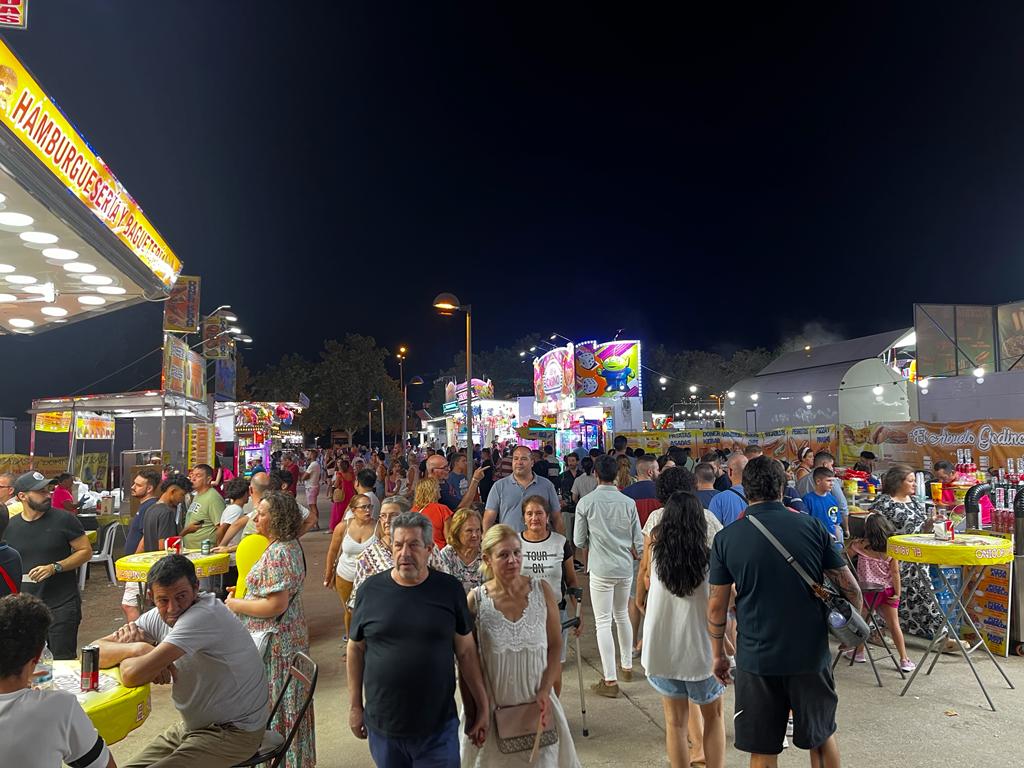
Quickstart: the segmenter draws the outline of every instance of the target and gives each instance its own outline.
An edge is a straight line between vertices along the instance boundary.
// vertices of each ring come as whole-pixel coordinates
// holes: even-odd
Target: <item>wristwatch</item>
[[[63,572],[64,569],[60,562],[55,562],[51,564],[53,568],[55,573],[59,573]]]

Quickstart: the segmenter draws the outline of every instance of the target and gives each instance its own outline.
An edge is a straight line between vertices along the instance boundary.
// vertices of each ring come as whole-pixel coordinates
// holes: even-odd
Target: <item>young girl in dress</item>
[[[864,590],[865,616],[869,606],[875,610],[889,629],[894,644],[900,656],[900,668],[904,671],[911,671],[916,667],[908,656],[898,616],[901,588],[899,565],[893,558],[886,555],[888,537],[894,534],[895,530],[891,522],[878,512],[867,515],[864,526],[864,538],[851,542],[850,551],[858,555],[857,568],[858,579],[861,583],[878,586],[878,590]],[[854,658],[859,662],[864,662],[864,645],[856,649]],[[855,651],[849,650],[844,653],[849,658]]]

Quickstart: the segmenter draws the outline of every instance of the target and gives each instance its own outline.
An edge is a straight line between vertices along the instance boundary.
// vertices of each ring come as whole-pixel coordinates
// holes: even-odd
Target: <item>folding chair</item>
[[[285,682],[270,714],[263,740],[257,752],[249,759],[236,764],[234,768],[242,768],[267,763],[272,768],[277,768],[284,763],[288,751],[312,701],[316,686],[318,674],[318,666],[307,654],[300,652],[294,656]],[[293,725],[285,737],[272,728],[272,724],[292,681],[299,681],[305,685],[306,693]]]
[[[100,550],[92,555],[90,559],[79,568],[78,582],[80,591],[84,590],[89,565],[94,564],[104,563],[111,583],[117,583],[112,552],[118,527],[116,524],[111,524],[105,529]]]

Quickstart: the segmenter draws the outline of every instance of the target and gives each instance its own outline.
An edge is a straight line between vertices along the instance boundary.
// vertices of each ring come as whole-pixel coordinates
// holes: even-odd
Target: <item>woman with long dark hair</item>
[[[666,729],[666,746],[671,768],[688,768],[690,761],[687,728],[690,700],[700,707],[704,722],[703,745],[707,768],[724,768],[725,734],[722,705],[723,685],[713,676],[711,648],[706,628],[706,615],[709,593],[708,576],[711,540],[714,534],[708,527],[702,502],[691,492],[677,491],[666,500],[660,523],[651,532],[651,545],[643,555],[650,577],[649,593],[642,580],[637,585],[636,605],[646,608],[642,660],[649,682],[662,697]]]

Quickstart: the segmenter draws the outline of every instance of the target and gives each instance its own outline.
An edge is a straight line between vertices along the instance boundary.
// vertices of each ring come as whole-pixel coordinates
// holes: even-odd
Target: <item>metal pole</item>
[[[381,451],[386,452],[385,430],[384,419],[384,404],[383,395],[381,395],[380,406],[381,430]]]
[[[372,409],[368,411],[368,441],[370,450],[372,451]]]
[[[403,395],[402,412],[402,446],[401,455],[404,456],[407,454],[408,441],[407,440],[407,412],[408,408],[407,393],[407,386],[403,384],[402,391]]]
[[[402,432],[401,436],[402,446],[402,455],[405,456],[406,446],[407,410],[407,393],[404,381],[404,356],[399,356],[400,374],[400,388],[403,394],[402,411]]]
[[[475,468],[474,462],[473,445],[472,380],[472,362],[471,351],[472,347],[471,334],[471,305],[465,305],[464,309],[466,314],[466,382],[467,386],[466,399],[467,414],[466,418],[467,432],[467,451],[468,471],[471,475]]]

